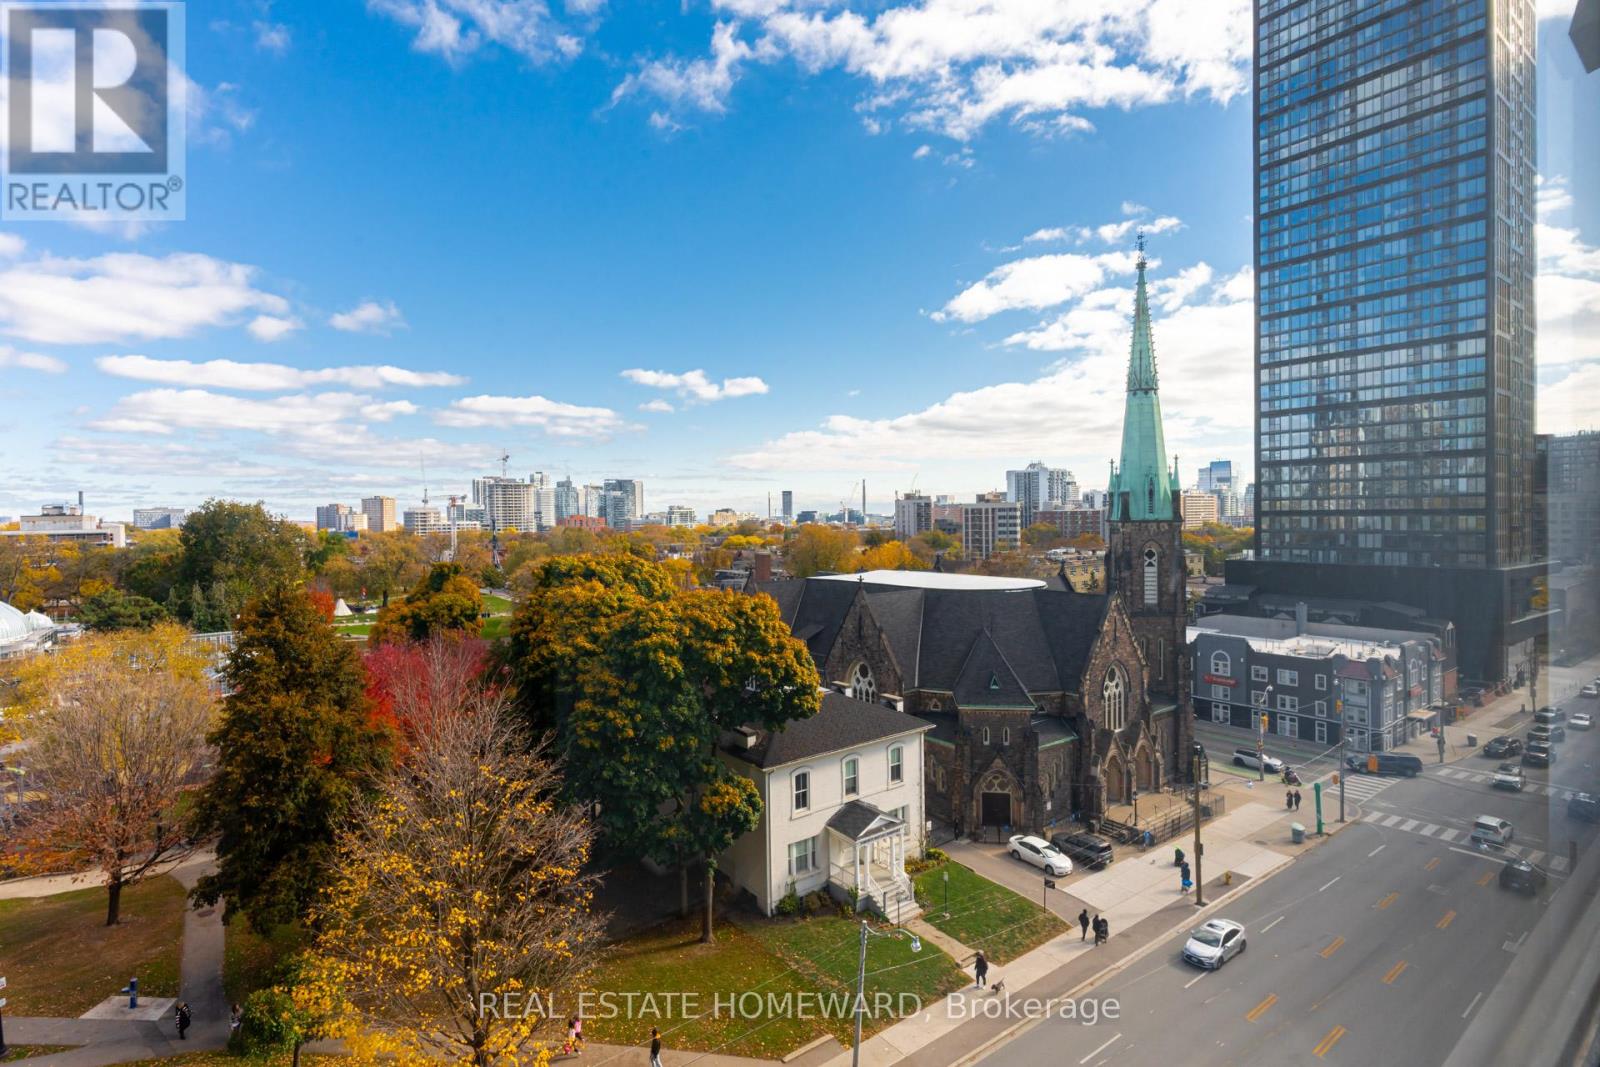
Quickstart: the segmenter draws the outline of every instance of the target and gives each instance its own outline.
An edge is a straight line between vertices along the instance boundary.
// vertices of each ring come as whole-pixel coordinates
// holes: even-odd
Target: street
[[[1086,995],[1121,1001],[1121,1019],[1088,1027],[1057,1019],[1040,1022],[985,1059],[991,1064],[1130,1063],[1238,1064],[1264,1062],[1443,1063],[1485,999],[1529,996],[1528,989],[1496,989],[1502,975],[1555,895],[1566,892],[1570,842],[1583,854],[1597,839],[1596,825],[1567,819],[1565,798],[1574,790],[1595,791],[1600,757],[1600,732],[1570,730],[1550,770],[1529,768],[1524,793],[1493,789],[1488,779],[1500,761],[1474,756],[1453,765],[1429,766],[1416,780],[1356,776],[1350,781],[1352,825],[1221,912],[1246,926],[1247,950],[1215,973],[1199,970],[1180,960],[1186,935],[1175,937]],[[1549,871],[1548,886],[1533,898],[1500,888],[1497,877],[1506,856],[1476,848],[1467,838],[1477,814],[1502,816],[1516,826],[1512,850]],[[1595,711],[1596,700],[1568,699],[1566,709]],[[1337,790],[1324,810],[1329,821],[1337,818]]]

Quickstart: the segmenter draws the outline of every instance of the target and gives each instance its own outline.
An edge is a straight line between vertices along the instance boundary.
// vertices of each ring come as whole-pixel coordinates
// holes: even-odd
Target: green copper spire
[[[1169,470],[1165,447],[1147,291],[1143,234],[1138,237],[1137,281],[1133,331],[1128,371],[1121,459],[1110,480],[1111,521],[1159,521],[1177,518],[1178,481],[1175,472]]]

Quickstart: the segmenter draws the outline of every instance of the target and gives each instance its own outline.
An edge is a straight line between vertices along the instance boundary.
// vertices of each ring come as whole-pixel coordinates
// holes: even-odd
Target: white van
[[[1505,846],[1511,842],[1514,832],[1512,824],[1505,819],[1489,815],[1480,815],[1475,818],[1471,838],[1475,842],[1488,845]]]

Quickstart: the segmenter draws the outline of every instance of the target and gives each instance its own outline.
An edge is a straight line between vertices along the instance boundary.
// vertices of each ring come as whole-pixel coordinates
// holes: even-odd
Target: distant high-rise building
[[[970,559],[983,559],[1002,551],[1013,551],[1019,548],[1022,528],[1022,503],[1005,500],[1002,493],[980,493],[975,503],[961,505],[962,521],[962,542],[965,555]]]
[[[1562,435],[1540,435],[1538,440],[1540,466],[1544,476],[1539,487],[1542,496],[1544,553],[1550,559],[1572,564],[1597,561],[1600,556],[1600,431]]]
[[[569,477],[557,482],[555,486],[555,502],[556,522],[573,515],[583,514],[582,503],[579,490]]]
[[[496,532],[511,530],[532,531],[539,529],[535,486],[531,483],[508,477],[488,476],[472,480],[472,502],[483,506],[487,528]]]
[[[438,508],[429,506],[404,510],[402,518],[403,527],[407,532],[417,536],[448,532],[449,524]]]
[[[316,526],[317,530],[342,531],[348,529],[349,516],[354,513],[354,509],[347,505],[339,503],[332,503],[316,507]]]
[[[896,537],[901,540],[909,540],[933,528],[933,504],[931,498],[926,495],[908,491],[895,500],[894,527]]]
[[[545,531],[555,528],[559,515],[556,488],[547,484],[533,486],[535,529]]]
[[[1233,490],[1233,477],[1232,462],[1228,460],[1216,460],[1198,469],[1196,487],[1201,492],[1219,493]]]
[[[793,499],[793,490],[783,490],[781,494],[781,518],[786,523],[792,522],[794,516]]]
[[[683,505],[670,505],[665,513],[666,525],[670,527],[692,527],[696,525],[697,517],[694,509]]]
[[[137,529],[146,530],[175,529],[181,527],[187,516],[187,509],[172,507],[152,507],[133,510],[133,526]]]
[[[366,516],[368,530],[376,532],[387,532],[399,529],[396,498],[384,496],[374,496],[361,499],[361,510]]]
[[[604,518],[609,526],[619,529],[626,529],[630,521],[644,514],[643,482],[636,479],[606,479],[603,485],[600,502],[601,508],[600,517]]]
[[[1184,491],[1182,495],[1183,525],[1184,529],[1196,529],[1206,524],[1219,522],[1221,517],[1217,495],[1211,492],[1191,491]]]
[[[1023,526],[1031,525],[1038,510],[1049,508],[1057,508],[1077,501],[1079,496],[1077,484],[1070,470],[1048,467],[1041,462],[1035,461],[1022,470],[1008,470],[1006,474],[1007,484],[1006,499],[1020,504]]]
[[[603,486],[594,484],[586,484],[581,487],[581,514],[588,517],[603,518],[602,512],[603,498]]]
[[[1230,569],[1230,579],[1289,594],[1367,597],[1405,602],[1457,623],[1462,675],[1499,680],[1527,659],[1537,622],[1528,607],[1533,591],[1532,507],[1535,412],[1535,0],[1371,1],[1352,8],[1335,0],[1257,0],[1255,8],[1256,560]]]

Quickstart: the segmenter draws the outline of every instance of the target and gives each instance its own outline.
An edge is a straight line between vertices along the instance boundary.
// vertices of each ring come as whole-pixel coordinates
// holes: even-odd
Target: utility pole
[[[854,1038],[852,1048],[852,1067],[859,1067],[863,1015],[865,1010],[864,989],[869,931],[867,920],[862,920],[860,924],[860,934],[857,989],[854,1016]]]
[[[1195,742],[1191,758],[1193,766],[1194,792],[1193,810],[1194,820],[1194,860],[1195,882],[1195,906],[1203,906],[1202,842],[1201,837],[1201,755],[1204,748],[1199,742]]]

